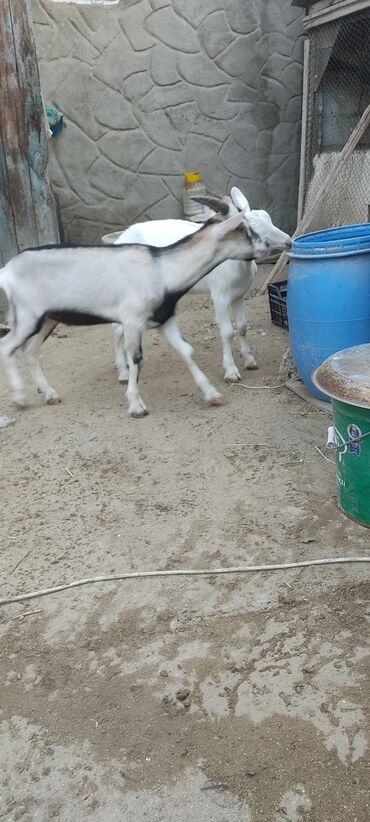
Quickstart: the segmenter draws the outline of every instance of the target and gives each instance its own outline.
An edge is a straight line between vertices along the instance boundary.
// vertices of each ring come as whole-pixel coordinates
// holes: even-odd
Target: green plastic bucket
[[[332,403],[336,450],[337,486],[338,501],[341,508],[346,515],[370,528],[370,437],[364,438],[364,434],[370,434],[370,409],[362,408],[333,399]]]
[[[370,527],[370,345],[366,344],[340,351],[323,362],[314,372],[312,378],[316,386],[330,396],[332,401],[334,436],[336,455],[337,483],[337,491],[339,506],[347,516],[365,526]]]

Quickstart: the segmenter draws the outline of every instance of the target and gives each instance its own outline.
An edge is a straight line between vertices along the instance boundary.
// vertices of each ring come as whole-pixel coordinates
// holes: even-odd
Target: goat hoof
[[[127,384],[128,382],[128,374],[119,374],[118,378],[118,382],[122,384]]]
[[[27,407],[27,400],[25,395],[21,394],[13,397],[13,402],[18,408],[23,409]]]
[[[128,413],[130,417],[136,418],[140,418],[145,416],[149,413],[145,405],[141,402],[136,404],[128,409]]]
[[[245,368],[248,370],[256,370],[258,369],[258,365],[254,357],[252,356],[246,360],[245,364]]]
[[[236,368],[235,371],[226,373],[224,378],[226,382],[235,383],[236,383],[241,380],[241,376],[238,370]]]
[[[223,404],[224,400],[223,396],[219,393],[216,393],[214,396],[207,398],[206,403],[210,406],[218,406]]]
[[[54,391],[49,393],[48,393],[45,398],[48,405],[56,405],[60,403],[61,399],[59,395]]]

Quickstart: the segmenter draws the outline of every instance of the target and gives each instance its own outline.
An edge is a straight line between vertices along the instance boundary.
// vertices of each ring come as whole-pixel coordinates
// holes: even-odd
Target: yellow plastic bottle
[[[198,203],[191,199],[194,196],[202,196],[206,195],[206,189],[201,180],[201,175],[199,171],[189,171],[184,174],[183,203],[184,216],[186,220],[197,222],[204,222],[206,219],[206,207],[199,203]]]

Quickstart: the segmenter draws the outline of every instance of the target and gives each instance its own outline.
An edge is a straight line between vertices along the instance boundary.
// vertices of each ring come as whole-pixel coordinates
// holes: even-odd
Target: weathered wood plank
[[[31,21],[31,12],[29,0],[0,0],[0,89],[1,105],[0,134],[0,239],[3,261],[27,246],[58,241],[58,231],[53,197],[47,174],[47,144],[35,44]]]
[[[2,106],[1,127],[5,157],[6,178],[7,186],[7,199],[12,213],[16,234],[18,249],[38,242],[37,230],[32,199],[32,192],[30,174],[28,162],[28,136],[25,130],[26,123],[27,89],[21,86],[18,70],[16,48],[23,51],[29,51],[27,42],[16,43],[13,25],[12,12],[10,4],[14,0],[3,0],[3,19],[0,25],[0,51],[4,57],[0,63],[0,86],[2,93]]]

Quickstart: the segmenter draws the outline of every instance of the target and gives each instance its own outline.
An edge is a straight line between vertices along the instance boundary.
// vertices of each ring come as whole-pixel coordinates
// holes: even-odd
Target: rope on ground
[[[264,385],[244,384],[240,382],[230,383],[234,387],[239,387],[252,390],[259,390],[270,389],[270,390],[283,388],[284,386],[285,388],[284,383],[282,383],[274,385],[267,385],[269,384]]]
[[[231,574],[240,574],[256,572],[271,572],[283,570],[316,566],[356,563],[370,563],[370,557],[340,557],[275,564],[241,566],[225,568],[205,569],[154,570],[150,571],[140,571],[92,577],[87,578],[61,585],[11,597],[0,598],[0,606],[16,602],[20,602],[74,588],[90,584],[128,579],[182,576],[209,576]]]

